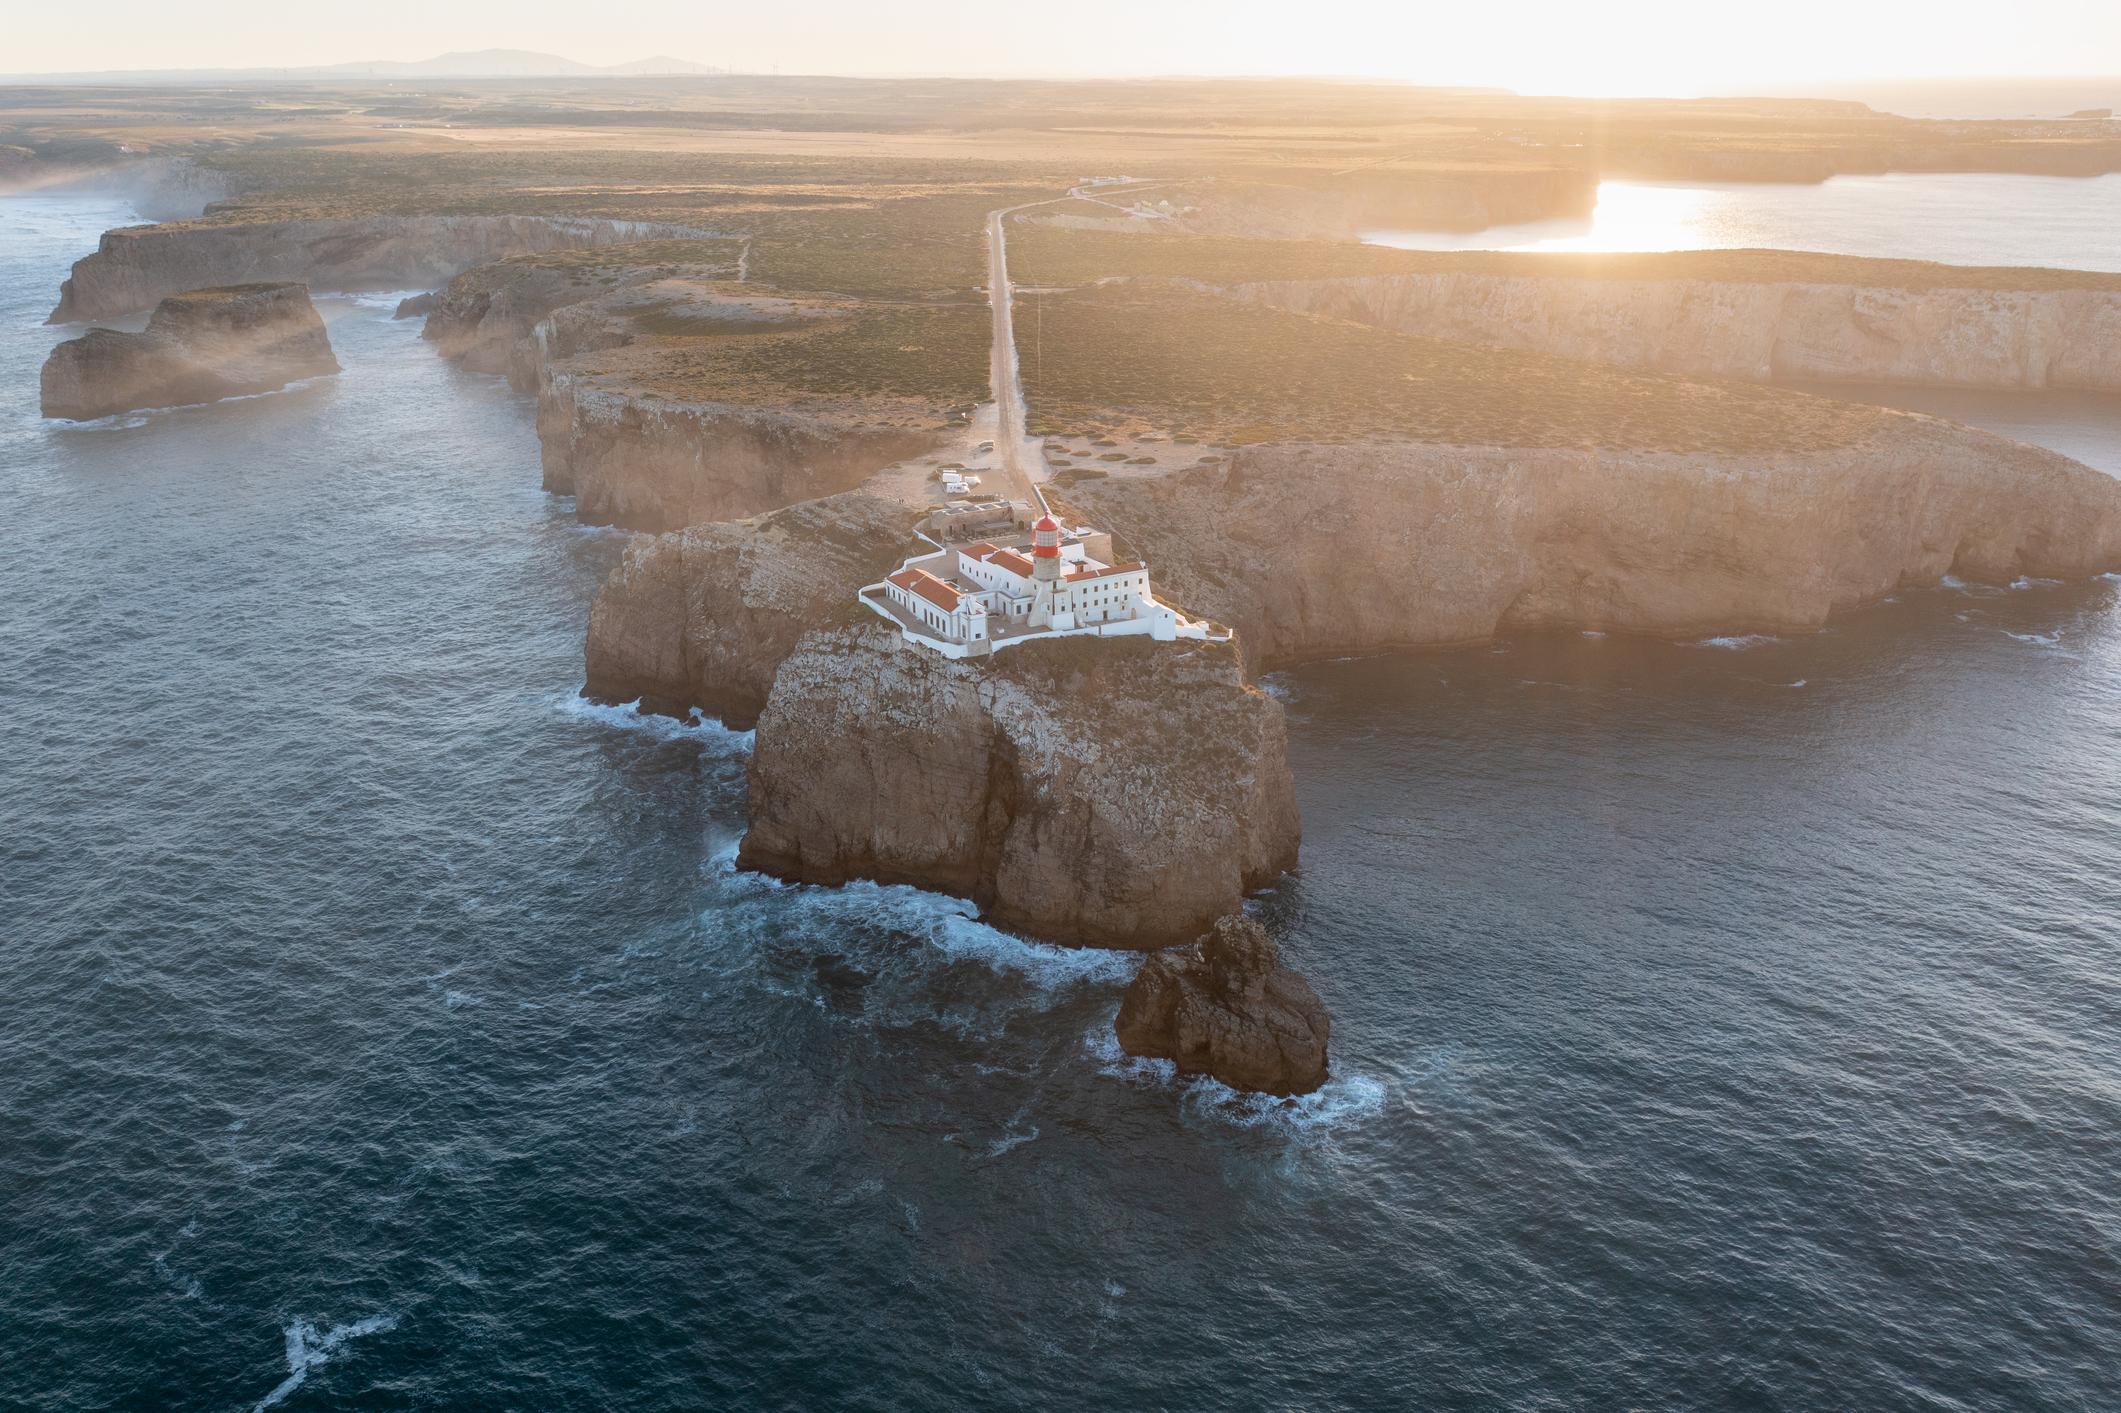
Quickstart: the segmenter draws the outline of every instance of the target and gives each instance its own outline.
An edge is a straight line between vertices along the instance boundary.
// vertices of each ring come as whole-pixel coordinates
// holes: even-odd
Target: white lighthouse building
[[[1049,512],[1032,524],[1029,545],[1000,546],[984,541],[914,557],[885,579],[860,590],[861,602],[898,626],[906,638],[954,657],[986,654],[1013,643],[1041,637],[1146,635],[1161,639],[1222,639],[1228,632],[1191,618],[1153,597],[1147,565],[1139,561],[1114,562],[1110,534],[1086,528],[1069,529]]]

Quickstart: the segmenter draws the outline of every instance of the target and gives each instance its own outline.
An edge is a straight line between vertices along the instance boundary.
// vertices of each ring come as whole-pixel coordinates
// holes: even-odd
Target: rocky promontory
[[[258,281],[303,281],[317,289],[348,291],[439,286],[463,270],[516,254],[632,242],[660,234],[693,235],[697,232],[630,221],[514,215],[459,216],[425,215],[264,221],[212,220],[120,228],[104,233],[96,252],[76,262],[48,322],[56,324],[116,317],[150,308],[168,295],[189,289]]]
[[[955,662],[904,641],[896,630],[849,604],[861,620],[810,632],[780,665],[758,731],[749,774],[749,824],[738,862],[790,880],[837,885],[855,879],[910,884],[972,898],[994,924],[1062,943],[1151,948],[1192,940],[1296,862],[1299,829],[1281,707],[1246,681],[1230,645],[1084,638],[1027,642],[978,661]]]
[[[1147,961],[1125,992],[1115,1028],[1121,1048],[1130,1056],[1171,1060],[1181,1075],[1206,1075],[1238,1089],[1283,1096],[1313,1092],[1326,1081],[1330,1019],[1314,991],[1299,974],[1280,964],[1274,941],[1257,921],[1235,914],[1223,917],[1193,946],[1158,953]]]
[[[1515,629],[1609,630],[1676,638],[1817,629],[1833,614],[1948,575],[2001,584],[2023,576],[2074,580],[2121,569],[2121,483],[2059,454],[1925,416],[1882,413],[1879,430],[1848,447],[1774,454],[1522,450],[1409,443],[1242,446],[1221,463],[1152,476],[1082,481],[1065,494],[1085,519],[1111,529],[1154,566],[1160,593],[1236,628],[1254,666],[1389,648],[1475,642]]]
[[[188,405],[277,389],[297,380],[340,371],[325,329],[303,285],[290,283],[261,283],[190,291],[161,300],[142,333],[97,329],[55,347],[41,371],[41,405],[46,417],[84,420],[136,409]]]
[[[622,369],[609,373],[553,372],[540,387],[537,421],[546,490],[576,496],[576,515],[585,522],[654,532],[745,516],[856,488],[882,467],[929,450],[938,439],[927,429],[874,424],[856,407],[835,406],[827,399],[778,407],[655,395]]]

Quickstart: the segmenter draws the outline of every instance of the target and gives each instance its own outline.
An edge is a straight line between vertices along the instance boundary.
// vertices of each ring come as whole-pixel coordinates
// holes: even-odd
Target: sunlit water
[[[379,302],[326,306],[344,374],[286,394],[64,430],[34,416],[39,326],[67,262],[127,213],[82,203],[0,201],[0,1235],[0,1406],[51,1409],[1234,1407],[2109,1409],[2121,1366],[2121,619],[2114,585],[1914,592],[1805,640],[1671,644],[1577,637],[1309,668],[1271,681],[1288,702],[1306,829],[1304,868],[1262,910],[1335,1013],[1334,1085],[1298,1107],[1252,1106],[1117,1060],[1105,1038],[1131,960],[1024,945],[910,889],[785,889],[732,872],[747,739],[572,706],[587,599],[620,547],[539,492],[530,410],[496,382],[449,369]]]
[[[1744,183],[1716,184],[1610,181],[1600,183],[1595,211],[1587,221],[1553,221],[1497,226],[1473,233],[1375,231],[1366,236],[1373,243],[1422,250],[1500,249],[1539,252],[1765,248],[1799,249],[1869,257],[1919,259],[1966,265],[2023,265],[2121,271],[2121,174],[2076,178],[1997,174],[1892,174],[1836,177],[1819,184]]]

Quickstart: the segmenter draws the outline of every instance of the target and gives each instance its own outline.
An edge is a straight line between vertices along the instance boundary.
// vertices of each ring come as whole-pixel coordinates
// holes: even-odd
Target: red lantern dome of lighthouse
[[[1039,558],[1057,558],[1060,554],[1060,544],[1063,531],[1061,525],[1048,513],[1033,524],[1033,556]]]

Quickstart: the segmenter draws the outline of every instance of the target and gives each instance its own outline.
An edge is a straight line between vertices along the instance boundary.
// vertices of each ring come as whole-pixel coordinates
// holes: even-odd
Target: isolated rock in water
[[[322,322],[302,284],[265,283],[192,291],[163,300],[141,334],[99,329],[55,347],[44,366],[41,381],[42,412],[48,417],[84,420],[136,409],[187,405],[277,389],[297,380],[340,371]]]
[[[437,306],[440,297],[434,292],[427,292],[407,297],[401,300],[394,310],[393,319],[400,320],[429,315]]]
[[[1279,1095],[1308,1093],[1326,1081],[1330,1019],[1308,982],[1279,963],[1275,944],[1260,924],[1240,914],[1225,915],[1195,945],[1152,956],[1127,989],[1115,1027],[1121,1047],[1132,1056],[1172,1060],[1182,1075],[1206,1074],[1236,1089]]]
[[[867,621],[809,632],[779,665],[757,732],[749,775],[750,827],[740,846],[739,864],[793,880],[834,885],[857,879],[909,884],[973,898],[991,922],[1057,942],[1152,949],[1192,939],[1296,862],[1299,828],[1281,705],[1245,682],[1230,644],[1082,638],[1022,643],[983,659],[955,662],[904,639],[851,603],[843,611]]]

